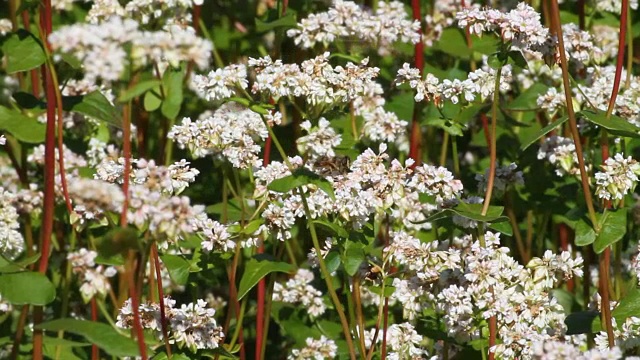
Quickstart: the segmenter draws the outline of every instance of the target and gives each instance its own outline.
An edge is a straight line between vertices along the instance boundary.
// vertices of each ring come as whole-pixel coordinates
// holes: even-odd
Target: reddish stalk
[[[168,337],[167,322],[164,303],[164,298],[162,282],[161,274],[160,261],[158,254],[157,248],[157,244],[154,242],[151,247],[151,255],[153,259],[154,263],[155,273],[157,280],[157,288],[159,300],[161,325],[165,346],[168,357],[171,358],[172,354],[171,352],[171,348]]]
[[[55,104],[55,93],[53,87],[52,77],[50,72],[44,64],[41,71],[45,80],[47,106],[46,115],[47,113],[45,148],[44,185],[43,212],[42,218],[41,243],[40,250],[41,254],[38,269],[41,274],[45,274],[47,270],[53,229],[55,198],[55,123],[56,119]],[[43,358],[43,330],[37,329],[43,318],[43,306],[35,306],[34,311],[33,320],[34,324],[33,341],[33,359],[40,360]],[[45,39],[51,31],[51,21],[52,15],[51,0],[43,0],[44,9],[41,13],[41,21],[43,28],[43,38]],[[48,46],[46,40],[44,46]]]
[[[491,140],[491,138],[489,130],[488,118],[485,113],[480,113],[480,117],[482,124],[483,130],[485,137],[486,143],[489,144],[490,144]]]
[[[410,142],[410,148],[409,157],[415,161],[414,166],[419,166],[421,159],[420,145],[421,143],[421,135],[419,119],[422,108],[420,103],[415,103],[413,111],[411,131]],[[421,77],[424,70],[424,44],[422,40],[422,26],[421,24],[420,29],[421,38],[414,48],[414,65],[420,72]],[[413,19],[418,21],[422,24],[421,19],[420,2],[419,0],[411,0],[412,5]]]
[[[144,340],[144,335],[140,319],[139,308],[140,303],[137,291],[135,275],[137,266],[136,254],[133,250],[129,251],[126,273],[127,272],[129,287],[129,293],[131,301],[131,306],[134,318],[132,330],[136,338],[140,355],[143,360],[147,360],[146,346]]]
[[[568,67],[563,38],[559,12],[559,8],[557,0],[551,0],[551,14],[553,27],[552,31],[557,35],[560,60],[562,71],[563,85],[567,107],[567,112],[569,119],[569,125],[575,146],[580,172],[582,189],[589,215],[589,218],[594,226],[595,231],[600,232],[595,213],[588,176],[585,166],[581,140],[577,125],[576,117],[573,107],[573,101],[569,79]]]
[[[32,89],[32,93],[37,99],[40,93],[39,82],[39,78],[38,73],[36,69],[30,69],[30,77]],[[30,31],[30,25],[29,14],[26,10],[21,13],[23,24],[25,30]]]
[[[95,322],[99,321],[98,320],[98,314],[97,305],[95,297],[92,297],[90,302],[91,308],[91,320]],[[94,360],[98,360],[99,358],[99,350],[97,346],[98,345],[92,344],[92,352],[91,359]]]
[[[579,22],[579,26],[580,30],[585,30],[585,0],[578,0],[577,3]]]
[[[496,345],[497,333],[497,320],[495,315],[489,318],[489,344],[488,360],[494,360],[495,358],[495,352],[492,352],[490,349]],[[493,289],[490,290],[493,292]]]
[[[610,348],[614,347],[615,341],[611,316],[611,310],[609,304],[610,295],[609,290],[609,275],[611,251],[611,247],[609,245],[600,256],[599,266],[600,264],[599,289],[601,300],[602,323],[604,323],[607,332],[608,340],[608,344]],[[619,89],[623,65],[624,61],[628,11],[628,0],[622,0],[619,33],[618,53],[613,87],[606,114],[606,119],[609,120],[614,108]],[[601,139],[601,147],[602,161],[605,162],[609,157],[609,148],[607,132],[602,128]],[[611,201],[605,201],[604,204],[605,209],[611,208]]]
[[[610,258],[611,248],[607,247],[601,255],[599,262],[599,268],[600,272],[599,281],[601,301],[601,307],[602,317],[601,321],[605,324],[608,340],[609,349],[615,347],[615,339],[612,325],[610,304],[609,285],[608,277],[609,279]]]
[[[15,360],[18,358],[19,349],[22,338],[26,324],[27,317],[28,315],[29,305],[23,305],[21,310],[19,319],[17,324],[15,336],[11,352],[10,359]]]
[[[123,228],[127,227],[127,214],[130,195],[129,194],[130,175],[131,169],[131,130],[130,107],[130,103],[123,105],[123,153],[124,159],[123,182],[122,189],[124,196],[123,206],[121,211],[120,222],[120,226]],[[141,358],[145,360],[147,359],[146,347],[143,334],[139,311],[139,300],[137,291],[135,271],[136,267],[136,257],[134,252],[130,250],[129,255],[127,274],[128,274],[129,295],[131,299],[131,305],[134,317],[133,326],[133,332],[135,333]]]

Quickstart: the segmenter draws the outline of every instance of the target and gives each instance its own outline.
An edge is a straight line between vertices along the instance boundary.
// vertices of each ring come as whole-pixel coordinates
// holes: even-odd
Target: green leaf
[[[264,219],[260,218],[252,221],[245,226],[245,227],[241,229],[240,233],[247,235],[251,235],[257,231],[262,224],[264,224]]]
[[[622,239],[626,233],[627,217],[627,213],[625,209],[619,209],[614,211],[606,210],[598,219],[600,231],[597,235],[593,245],[595,252],[598,254],[602,253],[607,247]]]
[[[568,120],[568,116],[565,116],[546,126],[535,133],[530,137],[528,139],[524,140],[522,145],[520,149],[522,151],[526,150],[526,149],[541,138]]]
[[[111,230],[98,242],[97,247],[99,255],[107,259],[117,255],[123,254],[125,252],[131,250],[140,250],[143,248],[136,230],[126,227],[128,228],[115,228]]]
[[[518,50],[513,50],[508,53],[508,57],[509,59],[508,63],[515,65],[520,68],[524,69],[528,68],[528,64],[522,53]]]
[[[346,273],[350,276],[354,276],[357,272],[359,270],[360,266],[365,259],[365,253],[362,244],[360,243],[349,241],[346,245],[346,249],[342,260]]]
[[[183,87],[184,71],[181,69],[170,69],[172,68],[166,70],[163,76],[163,88],[165,97],[161,106],[161,111],[164,116],[169,119],[175,119],[179,113],[183,99]]]
[[[63,109],[66,111],[76,112],[120,128],[122,127],[122,122],[118,111],[100,91],[97,90],[88,94],[80,96],[73,96],[63,97]]]
[[[640,290],[634,285],[630,291],[621,299],[618,305],[611,313],[612,318],[614,318],[619,327],[630,317],[640,317]],[[602,325],[599,317],[594,319],[592,326],[592,331],[595,332],[601,331]]]
[[[270,31],[280,27],[284,27],[285,29],[292,28],[296,27],[297,25],[295,14],[289,11],[286,15],[276,20],[269,22],[265,22],[257,18],[255,19],[256,27],[256,31],[259,33]]]
[[[437,118],[433,118],[425,120],[425,125],[435,126],[442,129],[446,131],[453,136],[463,136],[463,130],[465,130],[465,126],[461,124],[447,119]]]
[[[490,223],[488,227],[493,230],[497,231],[504,234],[508,236],[513,236],[513,230],[512,226],[509,222],[503,221],[505,222],[498,222]]]
[[[504,108],[509,110],[518,111],[534,111],[538,109],[537,100],[539,96],[547,92],[548,88],[546,85],[539,83],[534,83],[531,87],[521,92],[514,100],[509,102]]]
[[[46,109],[46,103],[37,98],[33,95],[29,93],[20,91],[12,94],[12,96],[16,101],[19,106],[23,109],[32,109],[36,108],[41,109]]]
[[[36,328],[52,331],[64,331],[82,336],[92,343],[96,345],[112,356],[120,357],[131,356],[139,356],[138,344],[130,338],[119,333],[110,326],[102,323],[65,318],[51,321],[41,324]]]
[[[467,46],[465,36],[462,30],[454,27],[449,27],[443,31],[439,41],[435,45],[433,48],[455,57],[468,58],[471,54],[471,52]]]
[[[144,102],[144,107],[145,111],[150,112],[152,112],[156,110],[161,107],[162,101],[162,99],[156,94],[159,94],[159,87],[153,89],[153,91],[149,91],[145,93],[143,104]]]
[[[320,189],[324,191],[333,199],[335,198],[332,185],[328,180],[305,168],[300,168],[295,170],[291,175],[275,180],[268,185],[268,189],[276,192],[285,193],[291,191],[292,189],[311,184],[316,186]]]
[[[54,286],[46,276],[37,272],[20,272],[16,273],[0,274],[0,294],[5,300],[14,305],[23,305],[28,304],[42,306],[51,303],[55,298],[56,293]]]
[[[349,234],[346,229],[343,228],[331,222],[323,220],[311,220],[314,224],[326,229],[329,230],[332,234],[336,235],[341,238],[348,238]]]
[[[44,142],[46,130],[45,125],[37,121],[37,119],[24,115],[18,111],[7,108],[3,106],[0,106],[0,129],[6,131],[11,134],[20,141],[27,143],[40,143]]]
[[[330,274],[336,271],[337,271],[339,267],[342,262],[341,261],[340,254],[336,251],[330,251],[325,257],[325,263]]]
[[[1,256],[0,257],[0,273],[4,273],[19,272],[26,271],[27,266],[32,264],[39,260],[41,254],[36,254],[29,257],[27,257],[21,260],[15,261],[10,261]]]
[[[578,246],[585,246],[590,244],[594,242],[596,238],[596,234],[593,228],[586,218],[582,217],[576,222],[575,231],[575,244]]]
[[[190,267],[190,263],[186,260],[180,256],[176,255],[171,255],[170,254],[159,256],[167,269],[171,278],[176,284],[181,285],[185,285],[188,280]]]
[[[2,50],[6,58],[6,72],[11,74],[36,68],[44,63],[46,59],[45,53],[39,40],[31,33],[23,29],[19,29],[16,33],[11,34],[2,44]]]
[[[137,84],[133,87],[122,92],[119,97],[118,101],[123,103],[135,98],[156,87],[160,85],[162,81],[155,79],[151,80],[143,81]]]
[[[339,58],[347,60],[357,64],[361,62],[362,60],[361,58],[354,55],[341,53],[332,53],[329,57],[329,59],[335,58]]]
[[[600,312],[594,311],[580,311],[573,313],[569,314],[565,319],[565,323],[567,326],[567,335],[575,335],[580,334],[591,333],[592,329],[592,324],[594,319],[598,318]]]
[[[640,128],[634,125],[628,121],[620,117],[613,115],[608,119],[606,117],[606,112],[599,110],[582,110],[579,114],[587,120],[608,130],[615,135],[635,138],[640,137]]]
[[[238,288],[238,300],[242,299],[264,276],[273,272],[293,273],[295,271],[295,267],[289,263],[273,261],[265,256],[257,256],[247,261],[246,266]]]

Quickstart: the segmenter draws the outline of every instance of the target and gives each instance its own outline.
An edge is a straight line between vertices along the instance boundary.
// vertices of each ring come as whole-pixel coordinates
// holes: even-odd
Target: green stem
[[[451,140],[452,146],[452,156],[453,160],[454,174],[456,178],[460,178],[461,175],[460,170],[459,156],[458,152],[457,143],[457,137],[453,136]]]
[[[333,286],[330,273],[322,256],[318,256],[321,272],[325,280],[326,285],[340,319],[340,320],[349,351],[350,357],[352,360],[356,360],[356,352],[349,329],[349,325],[343,309],[342,304]],[[306,198],[301,188],[298,188],[305,212],[305,215],[308,220],[307,222],[311,235],[312,240],[317,254],[321,254],[321,249],[316,230],[309,208]]]

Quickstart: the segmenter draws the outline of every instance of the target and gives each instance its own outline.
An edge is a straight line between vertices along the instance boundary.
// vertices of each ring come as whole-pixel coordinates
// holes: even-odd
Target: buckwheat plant
[[[261,1],[160,0],[29,1],[7,0],[0,13],[0,359],[293,359],[406,360],[429,359],[632,359],[640,354],[638,183],[640,172],[640,97],[637,1],[424,1]]]

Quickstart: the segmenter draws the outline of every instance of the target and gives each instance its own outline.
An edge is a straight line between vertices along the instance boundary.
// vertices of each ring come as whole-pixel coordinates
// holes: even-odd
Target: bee
[[[329,156],[322,156],[317,158],[313,163],[313,169],[319,174],[325,176],[330,176],[343,175],[348,173],[350,165],[350,161],[349,157],[337,155],[333,157]]]

